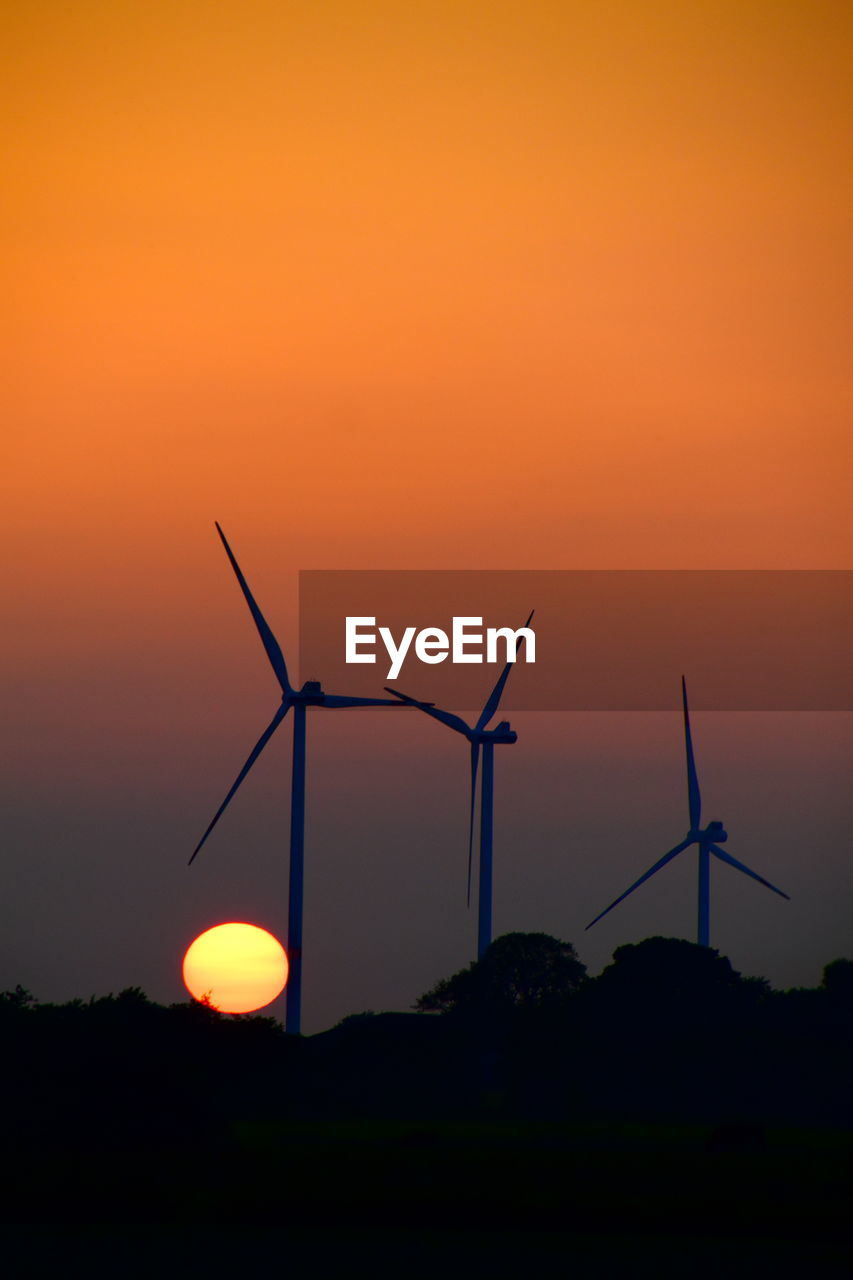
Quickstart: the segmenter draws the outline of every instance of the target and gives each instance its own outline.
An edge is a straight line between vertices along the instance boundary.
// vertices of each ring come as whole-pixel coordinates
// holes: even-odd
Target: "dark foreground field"
[[[788,1274],[794,1262],[813,1275],[849,1275],[853,1135],[798,1129],[747,1133],[699,1126],[561,1126],[488,1123],[446,1126],[365,1122],[296,1126],[242,1125],[219,1151],[147,1146],[120,1152],[34,1151],[7,1170],[2,1256],[21,1267],[80,1264],[107,1274],[149,1274],[158,1267],[222,1271],[232,1264],[312,1264],[321,1275],[343,1274],[350,1269],[411,1276],[464,1267],[476,1274],[540,1274],[552,1266],[577,1275]]]
[[[2,1127],[0,1259],[6,1274],[205,1275],[311,1266],[316,1274],[458,1274],[603,1276],[849,1274],[853,1215],[853,1013],[844,965],[821,990],[780,993],[734,974],[725,961],[674,940],[651,940],[613,965],[608,980],[579,978],[557,998],[513,999],[508,1006],[480,996],[449,999],[445,983],[437,989],[441,1013],[362,1015],[316,1037],[290,1038],[268,1018],[226,1018],[198,1005],[157,1007],[136,990],[88,1003],[37,1005],[19,991],[0,1001]],[[680,958],[680,978],[672,981],[672,957]]]
[[[342,1274],[359,1261],[376,1272],[424,1275],[437,1268],[470,1266],[474,1274],[531,1274],[552,1266],[580,1275],[763,1274],[801,1264],[811,1274],[849,1274],[853,1135],[803,1129],[759,1130],[700,1126],[525,1125],[498,1122],[471,1124],[370,1123],[238,1126],[228,1142],[216,1149],[140,1145],[124,1151],[34,1150],[5,1169],[3,1255],[18,1266],[78,1261],[112,1274],[144,1274],[159,1266],[225,1268],[225,1263],[313,1263],[322,1275]]]

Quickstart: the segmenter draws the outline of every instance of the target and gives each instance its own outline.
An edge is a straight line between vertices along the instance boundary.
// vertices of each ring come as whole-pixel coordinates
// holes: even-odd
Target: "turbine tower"
[[[289,976],[286,992],[285,1028],[288,1033],[299,1034],[301,1023],[303,884],[306,744],[306,708],[315,706],[333,709],[364,706],[401,705],[395,699],[350,697],[326,694],[317,681],[307,681],[299,691],[292,687],[282,651],[253,596],[218,522],[216,528],[247,603],[269,660],[281,688],[281,703],[271,721],[262,734],[207,828],[189,860],[190,865],[203,846],[233,797],[289,710],[293,707],[293,736],[287,953],[289,965]]]
[[[385,687],[402,703],[418,707],[422,711],[467,738],[470,744],[471,779],[467,884],[467,900],[470,907],[473,843],[479,758],[482,749],[482,765],[480,825],[480,848],[478,886],[478,937],[477,958],[481,960],[492,939],[492,911],[493,889],[492,860],[493,836],[494,750],[495,744],[513,744],[518,740],[508,721],[501,721],[492,731],[485,728],[497,711],[502,694],[514,662],[508,660],[475,725],[470,726],[459,716],[436,707],[434,703],[420,701],[393,688]],[[523,627],[528,628],[534,615],[532,611]],[[522,638],[516,641],[516,657],[519,651]]]
[[[684,840],[667,853],[586,926],[587,931],[641,885],[680,853],[694,844],[698,846],[698,916],[697,941],[700,946],[709,946],[710,922],[710,859],[711,855],[760,883],[780,896],[789,900],[789,896],[718,846],[729,838],[721,821],[712,821],[702,830],[699,825],[701,814],[701,797],[693,750],[685,679],[682,675],[682,695],[686,753],[688,802],[690,828]]]

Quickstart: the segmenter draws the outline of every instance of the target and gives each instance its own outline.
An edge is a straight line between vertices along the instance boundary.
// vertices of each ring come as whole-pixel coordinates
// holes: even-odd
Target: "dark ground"
[[[13,992],[0,1002],[0,1077],[5,1101],[0,1118],[0,1260],[7,1275],[207,1275],[311,1265],[316,1274],[452,1274],[619,1276],[851,1274],[853,1205],[853,1009],[843,965],[820,990],[778,993],[703,958],[696,971],[690,944],[653,940],[624,952],[603,976],[530,1004],[466,1001],[444,1013],[360,1015],[317,1037],[289,1038],[272,1019],[224,1017],[199,1005],[158,1007],[137,991],[67,1006],[38,1005]],[[671,983],[673,945],[678,950],[680,981]]]

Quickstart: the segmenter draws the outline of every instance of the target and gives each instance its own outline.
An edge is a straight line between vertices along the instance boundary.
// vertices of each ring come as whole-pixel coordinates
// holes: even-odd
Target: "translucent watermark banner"
[[[672,710],[680,706],[680,677],[686,675],[693,709],[760,711],[853,711],[853,570],[626,570],[600,571],[308,570],[299,574],[300,679],[321,681],[324,691],[375,698],[387,685],[450,710],[481,710],[508,659],[517,656],[501,698],[501,710]]]

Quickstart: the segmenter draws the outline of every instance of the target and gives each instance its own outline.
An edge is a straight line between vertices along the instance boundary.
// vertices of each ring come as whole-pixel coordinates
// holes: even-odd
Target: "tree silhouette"
[[[599,993],[617,993],[631,1000],[668,1004],[684,1000],[692,1001],[703,994],[717,994],[733,990],[742,983],[741,975],[734,970],[729,960],[715,950],[678,938],[653,937],[636,944],[626,944],[616,949],[611,965],[607,966],[595,982]]]
[[[576,990],[584,978],[586,969],[578,957],[573,946],[543,933],[514,932],[495,939],[480,960],[439,983],[419,998],[415,1006],[421,1012],[466,1013],[505,1015],[517,1011],[558,1007]]]
[[[832,1004],[848,1008],[853,1014],[853,960],[841,958],[834,961],[825,966],[823,973],[823,989]]]

